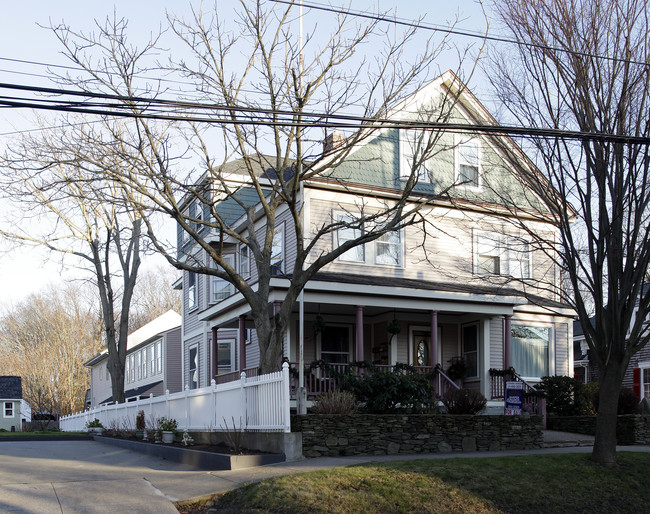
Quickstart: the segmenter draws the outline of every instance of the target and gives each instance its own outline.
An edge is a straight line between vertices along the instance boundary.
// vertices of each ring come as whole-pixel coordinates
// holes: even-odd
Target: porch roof
[[[434,310],[458,313],[477,313],[489,315],[512,315],[515,308],[530,303],[523,292],[504,285],[492,284],[487,285],[462,282],[452,283],[381,276],[361,275],[341,273],[322,272],[315,275],[307,284],[304,290],[304,302],[342,306],[361,305],[368,308],[376,307],[382,309]],[[238,293],[229,298],[210,307],[198,316],[201,321],[209,321],[224,328],[240,316],[247,314],[249,308]],[[271,305],[276,300],[283,301],[284,292],[290,283],[288,278],[273,278],[271,282],[272,289],[269,301]]]

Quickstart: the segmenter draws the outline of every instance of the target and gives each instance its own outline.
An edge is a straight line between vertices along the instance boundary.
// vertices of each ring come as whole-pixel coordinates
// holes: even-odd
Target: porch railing
[[[381,371],[394,371],[399,369],[406,374],[410,371],[391,365],[374,365],[370,368],[363,367],[346,364],[329,364],[306,370],[304,379],[307,398],[313,398],[320,394],[338,389],[337,378],[346,373],[361,375],[368,373],[370,369]],[[431,382],[438,399],[450,389],[459,389],[458,385],[445,374],[439,366],[434,367],[428,366],[410,366],[413,372],[424,375],[436,373]],[[290,362],[292,373],[290,379],[290,389],[292,397],[297,394],[298,384],[297,368],[298,363]]]
[[[524,379],[512,368],[505,370],[500,370],[490,369],[490,387],[491,399],[496,400],[505,400],[506,384],[507,381],[518,381],[523,383],[523,400],[522,409],[528,413],[540,415],[546,418],[546,404],[545,400],[535,386]]]
[[[239,380],[241,375],[241,371],[235,371],[233,372],[220,374],[213,377],[214,380],[217,385],[231,382]],[[259,371],[258,367],[244,369],[244,372],[248,378],[254,377],[258,376]]]

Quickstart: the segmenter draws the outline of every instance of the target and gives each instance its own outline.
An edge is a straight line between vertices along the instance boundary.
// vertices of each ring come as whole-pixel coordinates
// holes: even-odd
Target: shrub
[[[637,411],[639,400],[633,390],[629,388],[622,388],[619,394],[618,409],[618,415],[635,414]]]
[[[450,389],[442,396],[441,401],[446,408],[448,414],[460,415],[464,414],[469,415],[473,415],[483,410],[487,402],[486,398],[479,391],[465,388],[457,389]]]
[[[570,416],[579,415],[583,409],[582,405],[584,398],[581,392],[582,383],[574,378],[566,376],[544,376],[538,390],[543,391],[547,401],[547,413],[559,416]]]
[[[141,431],[145,430],[146,425],[145,422],[145,415],[144,410],[140,410],[137,415],[136,418],[136,430]]]
[[[599,389],[599,382],[589,382],[582,385],[580,393],[583,399],[581,407],[582,407],[580,414],[587,415],[595,415],[597,411],[597,397]]]
[[[103,426],[99,419],[96,418],[92,420],[87,422],[86,425],[87,428],[103,428]]]
[[[315,402],[310,411],[315,414],[353,414],[358,410],[359,406],[358,402],[352,393],[345,391],[334,391],[318,395],[315,399]]]
[[[371,365],[363,364],[367,371],[360,375],[353,373],[349,366],[347,372],[337,377],[340,388],[353,394],[356,399],[365,406],[365,410],[372,413],[383,413],[403,409],[417,412],[431,406],[434,393],[433,387],[428,376],[417,373],[414,367],[403,364],[396,365],[392,371],[379,370]]]

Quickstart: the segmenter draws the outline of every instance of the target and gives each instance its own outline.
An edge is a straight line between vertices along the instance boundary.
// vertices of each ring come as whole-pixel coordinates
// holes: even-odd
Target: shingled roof
[[[0,376],[0,399],[22,399],[22,388],[21,377],[15,376]]]

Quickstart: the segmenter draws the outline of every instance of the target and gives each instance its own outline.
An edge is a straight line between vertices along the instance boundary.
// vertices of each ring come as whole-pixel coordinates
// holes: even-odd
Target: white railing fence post
[[[185,420],[186,426],[183,428],[189,428],[191,423],[190,416],[190,402],[189,397],[190,389],[188,384],[187,386],[186,384],[184,393],[185,395],[184,401],[185,411]]]
[[[288,434],[291,430],[290,405],[290,397],[289,374],[289,364],[284,361],[282,368],[282,384],[280,393],[281,397],[280,402],[280,407],[282,410],[284,421],[284,432]]]
[[[171,418],[170,413],[170,393],[168,389],[165,391],[166,403],[166,416],[169,420]]]
[[[247,404],[246,381],[246,373],[242,372],[240,377],[240,381],[241,401],[242,408],[240,416],[240,430],[243,430],[248,424],[248,408]],[[243,422],[245,425],[241,426]]]
[[[216,380],[213,378],[211,381],[211,393],[210,391],[211,396],[210,401],[211,411],[210,415],[211,425],[210,429],[212,430],[213,427],[216,428],[216,414],[217,410],[216,405],[216,401],[217,397],[216,392]]]

